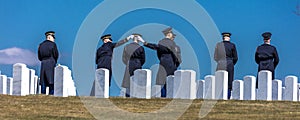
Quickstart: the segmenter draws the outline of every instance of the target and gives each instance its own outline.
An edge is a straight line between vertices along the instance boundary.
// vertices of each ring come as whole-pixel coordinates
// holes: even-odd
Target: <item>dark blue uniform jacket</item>
[[[175,42],[167,38],[163,38],[165,39],[160,40],[158,44],[147,43],[145,46],[149,48],[153,49],[157,51],[157,56],[160,61],[159,65],[160,64],[156,79],[156,84],[159,85],[164,85],[166,82],[166,77],[170,75],[174,75],[174,73],[177,69],[178,67],[181,63],[181,54],[180,47],[175,44]]]
[[[217,44],[215,49],[214,58],[214,59],[217,63],[217,69],[215,70],[226,70],[228,73],[228,89],[232,90],[232,84],[234,77],[234,65],[237,63],[238,59],[237,51],[234,43],[232,43],[229,41],[223,41],[218,43]]]
[[[130,86],[130,76],[133,76],[136,69],[142,69],[142,67],[145,62],[145,53],[144,48],[137,43],[134,42],[129,44],[124,47],[122,60],[126,67],[123,79],[122,87],[127,88],[131,87]]]
[[[57,47],[55,42],[49,41],[50,40],[45,40],[39,45],[38,52],[38,58],[41,62],[40,79],[40,85],[41,83],[41,82],[45,82],[47,84],[45,85],[54,84],[54,69],[56,65],[59,55]]]

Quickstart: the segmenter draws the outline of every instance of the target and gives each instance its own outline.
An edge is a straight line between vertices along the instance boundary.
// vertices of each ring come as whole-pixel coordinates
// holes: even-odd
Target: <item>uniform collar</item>
[[[165,38],[162,40],[168,40],[173,41],[169,38]]]
[[[223,42],[231,42],[229,41],[223,40]]]
[[[265,43],[261,45],[265,46],[271,46],[271,44],[269,44],[268,44]]]
[[[139,43],[133,42],[131,42],[131,44],[135,44],[139,45]]]
[[[49,42],[53,43],[53,41],[49,40],[46,39],[44,42]]]

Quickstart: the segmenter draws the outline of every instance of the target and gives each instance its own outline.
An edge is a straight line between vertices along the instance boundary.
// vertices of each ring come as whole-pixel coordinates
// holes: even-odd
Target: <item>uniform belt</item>
[[[273,61],[273,59],[262,59],[264,60],[260,60],[263,61]]]
[[[45,57],[41,59],[43,60],[47,60],[52,58],[53,60],[53,57]]]
[[[269,57],[271,58],[262,58],[261,61],[266,61],[273,60],[273,58]]]
[[[112,57],[112,55],[102,55],[99,57]]]

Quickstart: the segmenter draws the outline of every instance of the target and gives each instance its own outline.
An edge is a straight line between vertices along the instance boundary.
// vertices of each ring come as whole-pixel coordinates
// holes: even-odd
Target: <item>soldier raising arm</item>
[[[110,34],[106,34],[108,35],[103,35],[101,38],[103,42],[102,46],[97,49],[95,63],[96,61],[97,69],[101,68],[105,68],[109,70],[109,85],[111,85],[111,79],[112,71],[111,64],[113,53],[114,48],[115,48],[128,42],[128,40],[133,38],[135,36],[131,35],[125,39],[118,41],[120,42],[114,43],[113,44],[112,39]]]
[[[161,95],[161,97],[166,97],[166,80],[167,76],[172,75],[174,75],[174,73],[177,69],[181,62],[180,48],[176,44],[174,41],[175,35],[172,31],[172,28],[168,28],[162,31],[166,37],[161,40],[160,40],[158,44],[149,43],[145,42],[140,36],[139,39],[140,41],[144,42],[144,45],[145,46],[149,48],[157,51],[157,56],[160,62],[159,64],[160,64],[157,75],[156,80],[156,84],[162,86]]]
[[[139,34],[132,34],[135,36],[132,43],[128,44],[124,47],[122,61],[123,59],[123,63],[127,66],[126,67],[124,74],[122,85],[123,88],[126,88],[126,97],[130,97],[130,77],[134,75],[134,71],[138,69],[142,69],[142,67],[145,62],[145,52],[143,47],[139,45],[139,43],[138,36],[142,36]]]

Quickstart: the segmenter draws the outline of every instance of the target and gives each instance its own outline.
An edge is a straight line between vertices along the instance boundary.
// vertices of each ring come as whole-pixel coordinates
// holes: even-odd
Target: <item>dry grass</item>
[[[74,97],[62,98],[47,96],[43,95],[35,96],[28,96],[24,97],[16,96],[7,96],[1,95],[0,98],[0,117],[3,119],[13,119],[11,120],[20,119],[29,119],[33,120],[38,119],[43,119],[47,120],[52,119],[93,119],[93,116],[89,114],[89,113],[85,108],[78,97]]]
[[[103,99],[85,98],[88,102],[83,104],[79,97],[72,97],[64,98],[49,96],[40,95],[36,96],[27,96],[25,97],[0,95],[0,119],[13,119],[11,120],[20,119],[47,119],[45,120],[54,119],[93,119],[98,116],[89,112],[93,109],[102,110],[107,110],[111,111],[104,114],[107,116],[105,119],[113,119],[117,113],[113,112],[115,108],[105,104],[106,103],[102,100],[109,101],[114,104],[117,108],[130,113],[142,113],[155,112],[165,106],[173,100],[171,99],[152,99],[148,100],[142,99],[131,99],[117,98]],[[204,119],[300,119],[300,102],[274,101],[276,102],[258,101],[237,101],[231,100],[229,101],[218,101],[217,103],[210,112]],[[187,110],[185,112],[179,119],[199,119],[198,115],[200,108],[203,103],[203,100],[194,100]],[[172,117],[167,117],[163,119],[172,119]],[[92,108],[88,110],[85,106]],[[168,112],[165,114],[172,114],[172,112]],[[186,102],[185,100],[181,100],[182,103]],[[152,119],[150,118],[145,118],[143,119]]]
[[[218,101],[217,103],[212,110],[204,119],[291,119],[295,120],[296,119],[300,119],[300,102],[275,101],[271,102],[263,101],[235,101],[232,100],[228,101]],[[193,103],[190,107],[181,118],[182,119],[198,119],[198,117],[197,117],[201,104],[204,101],[197,100],[193,102]]]

